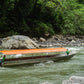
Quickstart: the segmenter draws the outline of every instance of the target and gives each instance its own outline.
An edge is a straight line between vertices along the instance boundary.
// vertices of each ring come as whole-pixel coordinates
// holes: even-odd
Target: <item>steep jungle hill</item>
[[[43,36],[46,34],[53,35],[53,34],[74,35],[84,35],[84,0],[0,0],[0,37],[8,36],[9,35],[20,34],[27,35],[31,37],[36,36],[36,37]]]

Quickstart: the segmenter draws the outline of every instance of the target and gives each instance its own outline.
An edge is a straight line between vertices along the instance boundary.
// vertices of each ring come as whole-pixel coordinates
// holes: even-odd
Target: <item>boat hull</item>
[[[40,63],[53,60],[53,61],[57,62],[55,61],[66,60],[67,60],[73,57],[76,53],[72,53],[67,56],[66,54],[61,54],[51,55],[41,56],[27,57],[17,58],[9,59],[5,59],[5,61],[0,65],[3,66],[13,66],[22,65],[29,64]]]

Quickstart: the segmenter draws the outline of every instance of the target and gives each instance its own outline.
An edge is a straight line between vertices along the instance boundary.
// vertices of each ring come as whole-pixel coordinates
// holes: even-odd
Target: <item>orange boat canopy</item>
[[[31,53],[29,54],[34,53],[40,53],[53,52],[60,52],[68,50],[65,48],[43,48],[41,49],[28,49],[16,50],[6,50],[0,51],[2,53],[6,55],[19,54],[28,54]]]

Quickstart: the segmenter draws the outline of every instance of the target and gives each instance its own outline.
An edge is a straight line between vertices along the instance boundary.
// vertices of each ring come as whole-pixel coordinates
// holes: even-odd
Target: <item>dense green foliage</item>
[[[9,35],[20,34],[32,36],[38,36],[36,37],[43,36],[46,34],[51,34],[49,35],[57,34],[61,34],[68,35],[66,34],[73,35],[84,35],[84,1],[82,0],[0,0],[0,37],[1,37]]]

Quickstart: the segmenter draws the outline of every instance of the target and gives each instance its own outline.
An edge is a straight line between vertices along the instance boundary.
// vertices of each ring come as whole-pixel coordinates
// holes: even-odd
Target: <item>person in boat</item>
[[[2,60],[0,58],[0,65],[1,67]]]
[[[1,67],[3,57],[0,57],[0,65]]]
[[[68,56],[70,52],[69,51],[67,48],[66,52],[67,56]]]
[[[5,54],[2,58],[1,56],[0,63],[0,67],[2,63],[3,62],[5,61]]]
[[[2,61],[3,63],[5,61],[5,57],[6,57],[4,54]]]

